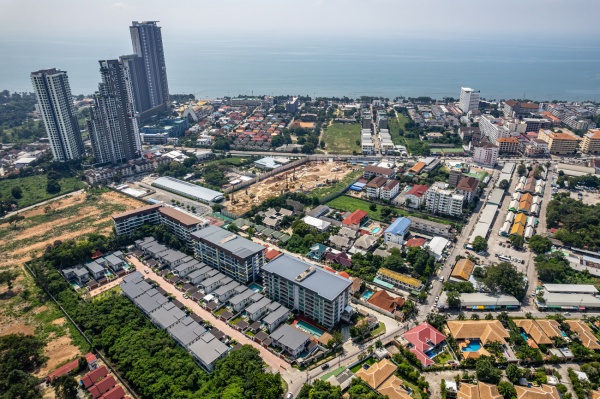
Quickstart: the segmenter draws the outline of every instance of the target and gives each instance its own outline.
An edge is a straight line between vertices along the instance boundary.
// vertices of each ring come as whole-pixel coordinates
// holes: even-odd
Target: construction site
[[[250,210],[252,206],[260,204],[270,197],[282,195],[288,192],[302,192],[311,195],[319,193],[323,196],[328,195],[327,188],[333,188],[339,185],[351,173],[357,168],[345,162],[329,160],[331,161],[324,161],[309,162],[269,177],[263,180],[229,194],[229,200],[224,203],[226,210],[236,215],[241,215]]]

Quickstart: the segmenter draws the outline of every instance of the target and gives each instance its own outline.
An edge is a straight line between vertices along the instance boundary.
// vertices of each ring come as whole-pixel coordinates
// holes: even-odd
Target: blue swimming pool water
[[[372,232],[374,234],[376,234],[381,230],[380,227],[377,227],[373,229]]]
[[[251,290],[255,292],[259,292],[262,291],[262,286],[256,283],[252,283],[247,287]]]
[[[567,334],[561,331],[561,336],[566,337],[567,335]]]
[[[481,350],[481,345],[480,341],[472,341],[467,345],[462,348],[462,351],[465,352],[474,352],[479,350],[480,348]]]
[[[362,295],[362,299],[365,301],[366,301],[373,295],[373,291],[369,290],[368,290]]]
[[[528,341],[528,338],[526,334],[522,332],[521,331],[521,336],[523,337],[525,341]]]
[[[324,332],[320,329],[302,320],[300,320],[296,323],[296,327],[318,338],[322,336]]]

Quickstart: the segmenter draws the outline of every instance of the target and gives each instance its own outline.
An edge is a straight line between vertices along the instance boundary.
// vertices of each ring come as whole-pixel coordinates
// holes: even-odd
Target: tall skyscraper
[[[134,110],[132,86],[123,63],[118,60],[105,60],[99,61],[102,81],[99,85],[99,89],[94,96],[94,103],[90,110],[91,115],[87,122],[94,156],[97,163],[104,163],[109,162],[116,163],[138,158],[141,151],[141,142],[136,114]]]
[[[141,80],[141,75],[136,73],[137,83],[133,85],[136,107],[142,107],[136,110],[139,114],[141,120],[143,121],[153,114],[159,112],[168,110],[169,104],[169,94],[165,60],[162,41],[161,28],[157,25],[157,21],[147,21],[141,22],[133,21],[130,30],[134,54],[141,58],[143,69],[139,69],[137,66],[133,67],[134,62],[127,62],[131,71],[144,71],[145,83],[147,90],[142,90],[143,84]]]
[[[478,109],[479,105],[480,96],[480,92],[474,90],[470,88],[461,87],[461,91],[460,95],[459,106],[465,114],[472,110]]]
[[[55,160],[61,162],[82,158],[85,154],[83,142],[72,97],[70,86],[66,72],[54,68],[30,73],[39,108],[50,143],[52,152]]]

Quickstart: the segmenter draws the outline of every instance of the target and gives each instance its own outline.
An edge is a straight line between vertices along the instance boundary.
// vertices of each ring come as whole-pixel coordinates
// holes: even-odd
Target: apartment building
[[[483,115],[480,119],[479,124],[482,136],[487,137],[492,144],[495,144],[498,138],[510,137],[511,133],[509,129],[505,124],[503,119],[495,118],[490,115]]]
[[[600,129],[591,129],[584,136],[580,146],[581,152],[587,154],[596,154],[600,153]]]
[[[475,196],[477,196],[478,192],[479,180],[475,178],[471,177],[463,177],[459,182],[455,189],[455,193],[464,196],[464,200],[468,202],[473,201]]]
[[[399,180],[398,180],[390,179],[392,180],[387,180],[386,184],[380,189],[380,198],[383,200],[391,201],[398,193],[400,188],[400,184]]]
[[[500,154],[515,154],[519,152],[520,143],[518,139],[514,137],[510,137],[506,138],[499,138],[496,143],[498,146]]]
[[[375,177],[379,177],[392,178],[396,175],[394,169],[370,165],[364,168],[363,174],[363,178],[368,179]]]
[[[452,190],[449,189],[449,184],[441,182],[437,182],[431,186],[427,192],[426,206],[429,212],[448,215],[458,217],[462,215],[462,206],[465,199],[463,195],[457,194]]]
[[[361,132],[361,142],[362,154],[365,155],[371,155],[375,154],[375,145],[371,133],[370,129],[363,129]]]
[[[210,226],[192,233],[191,237],[194,242],[194,250],[197,257],[206,264],[216,269],[237,281],[244,284],[253,281],[257,278],[261,268],[264,263],[265,247],[262,246],[240,236],[216,226]]]
[[[508,100],[504,102],[503,112],[506,118],[510,117],[519,118],[533,114],[537,114],[540,108],[538,104],[529,102],[518,102],[514,100]]]
[[[385,177],[376,177],[366,184],[366,193],[367,197],[372,198],[378,198],[380,197],[380,193],[385,184],[386,184],[387,180]]]
[[[540,129],[538,135],[538,139],[545,141],[548,145],[549,152],[552,154],[556,154],[560,155],[565,154],[571,154],[575,153],[579,147],[580,138],[572,134],[566,133],[556,133],[549,130],[544,129]]]
[[[486,140],[482,140],[480,144],[474,147],[473,154],[473,161],[476,163],[492,167],[496,165],[499,152],[499,147],[496,145],[490,143]]]
[[[117,235],[128,234],[137,229],[144,224],[161,224],[167,227],[167,229],[185,243],[188,248],[193,248],[193,243],[189,235],[194,232],[209,226],[209,222],[205,219],[183,212],[171,207],[156,204],[147,206],[140,208],[113,215],[113,221]]]
[[[276,301],[290,309],[296,310],[327,328],[332,328],[339,322],[349,302],[349,292],[351,284],[350,280],[286,254],[282,255],[262,267],[264,283],[268,297],[272,300]]]
[[[452,227],[448,224],[444,224],[412,216],[406,217],[411,221],[410,230],[421,233],[433,236],[440,236],[446,238],[452,238]]]

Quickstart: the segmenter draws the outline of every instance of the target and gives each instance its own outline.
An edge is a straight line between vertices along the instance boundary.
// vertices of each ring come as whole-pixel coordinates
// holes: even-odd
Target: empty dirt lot
[[[237,215],[241,215],[250,210],[253,205],[258,205],[268,198],[282,194],[289,191],[310,193],[311,190],[326,185],[327,181],[340,180],[353,171],[350,165],[345,162],[326,162],[311,162],[285,172],[280,173],[236,192],[230,195],[230,200],[224,203],[225,206],[228,211]]]
[[[74,328],[67,323],[57,308],[34,283],[30,275],[25,272],[23,264],[32,258],[39,256],[48,244],[82,236],[91,233],[110,234],[112,227],[112,214],[142,206],[142,202],[111,191],[90,194],[83,193],[57,200],[22,213],[23,219],[16,224],[9,224],[0,219],[0,271],[10,269],[18,270],[19,274],[11,291],[5,286],[0,287],[0,335],[15,333],[34,334],[42,337],[47,341],[44,353],[48,358],[47,363],[35,374],[43,377],[59,366],[81,354],[80,346],[81,338],[71,339]]]

